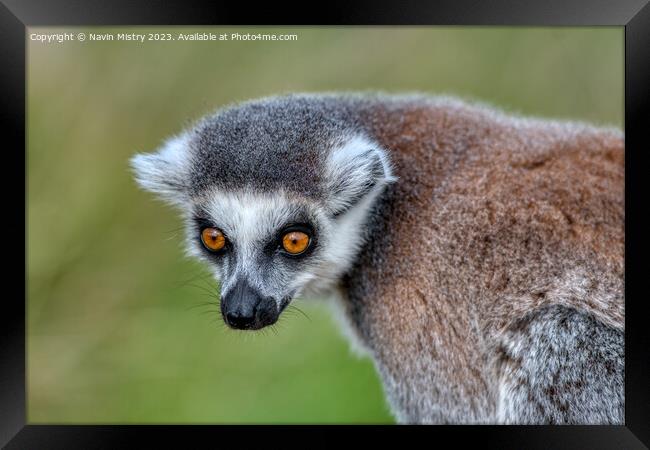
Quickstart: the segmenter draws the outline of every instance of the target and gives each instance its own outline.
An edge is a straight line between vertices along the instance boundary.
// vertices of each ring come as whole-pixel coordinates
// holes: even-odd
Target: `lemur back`
[[[371,215],[370,240],[345,280],[344,307],[382,375],[392,407],[401,421],[436,423],[623,423],[623,258],[624,242],[623,141],[620,132],[579,125],[513,118],[482,108],[475,108],[453,102],[433,105],[415,104],[378,106],[364,119],[379,141],[389,150],[398,182],[389,187]]]
[[[140,185],[179,206],[186,220],[188,252],[215,267],[215,277],[221,280],[221,313],[231,328],[252,329],[272,325],[292,298],[323,289],[335,293],[348,334],[374,359],[393,413],[401,423],[623,423],[624,144],[622,132],[583,124],[519,118],[488,107],[424,95],[302,94],[267,98],[225,108],[166,144],[158,154],[135,156],[133,163]],[[224,245],[213,251],[198,239],[206,231]],[[289,252],[300,240],[305,250]]]

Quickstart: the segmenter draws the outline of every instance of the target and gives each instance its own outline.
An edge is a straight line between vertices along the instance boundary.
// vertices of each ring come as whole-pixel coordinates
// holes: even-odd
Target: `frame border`
[[[11,210],[24,214],[6,214],[4,222],[19,262],[23,262],[25,282],[14,295],[5,295],[0,330],[0,444],[12,449],[51,448],[115,448],[139,441],[181,445],[187,442],[221,442],[225,436],[239,437],[240,427],[220,425],[192,426],[139,425],[125,426],[29,425],[26,421],[25,319],[27,284],[26,247],[26,210],[27,195],[25,111],[26,39],[28,26],[124,25],[257,25],[269,22],[278,25],[390,25],[625,26],[625,208],[626,212],[625,287],[626,305],[625,365],[626,375],[625,393],[626,397],[625,426],[558,426],[404,427],[367,426],[353,429],[349,426],[251,426],[253,433],[247,433],[246,443],[269,443],[287,433],[305,433],[311,443],[337,442],[331,431],[351,431],[382,439],[389,432],[404,438],[414,434],[424,438],[432,436],[466,443],[468,439],[500,448],[637,449],[650,444],[650,334],[640,295],[643,276],[641,239],[648,228],[646,219],[632,207],[641,200],[644,129],[650,121],[650,7],[647,0],[552,0],[534,3],[505,0],[477,2],[470,0],[444,0],[429,4],[411,0],[398,4],[367,2],[319,11],[318,16],[297,15],[297,8],[282,10],[279,5],[269,4],[258,9],[204,1],[121,0],[110,2],[74,0],[0,0],[0,59],[3,63],[0,72],[0,121],[7,131],[3,137],[9,141],[4,155],[10,168],[1,179],[4,192],[12,192],[23,174],[24,199],[6,197]],[[10,260],[6,281],[19,279],[19,267]],[[19,249],[20,234],[25,244]]]

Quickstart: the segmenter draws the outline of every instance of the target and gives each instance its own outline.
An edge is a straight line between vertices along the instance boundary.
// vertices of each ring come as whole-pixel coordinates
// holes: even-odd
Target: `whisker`
[[[215,297],[215,299],[219,297],[217,291],[216,293],[216,289],[211,289],[208,287],[203,286],[194,284],[188,284],[187,287],[192,287],[197,289],[214,297]]]
[[[311,322],[312,321],[310,317],[301,309],[294,305],[288,305],[287,308],[287,310],[296,311],[304,317],[309,321]]]
[[[189,311],[189,310],[201,307],[208,306],[218,306],[217,302],[198,302],[198,303],[191,305],[185,308],[185,311]]]
[[[163,232],[170,234],[168,233],[177,233],[185,229],[185,225],[181,225],[181,226],[173,228],[174,229],[167,230]]]
[[[175,287],[178,288],[184,287],[193,282],[202,282],[207,284],[211,286],[214,280],[210,274],[199,274],[186,280],[179,281],[175,283]]]

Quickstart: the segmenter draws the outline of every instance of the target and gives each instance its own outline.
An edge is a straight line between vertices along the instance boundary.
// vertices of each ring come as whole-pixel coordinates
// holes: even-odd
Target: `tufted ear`
[[[387,184],[394,182],[397,178],[392,175],[392,170],[387,152],[375,143],[364,137],[355,137],[346,141],[332,150],[326,164],[326,187],[328,208],[333,215],[338,215],[345,212],[372,192],[377,192]]]
[[[189,171],[189,156],[187,146],[187,137],[179,136],[166,141],[156,153],[138,154],[131,158],[130,165],[135,175],[135,179],[141,188],[156,194],[166,201],[173,204],[184,204],[188,191],[187,182]]]

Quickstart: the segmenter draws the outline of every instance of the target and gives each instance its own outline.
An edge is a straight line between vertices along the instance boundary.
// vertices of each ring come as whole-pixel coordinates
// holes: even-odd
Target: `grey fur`
[[[563,306],[548,306],[531,312],[510,326],[502,338],[502,344],[498,351],[497,368],[508,391],[503,406],[503,423],[529,424],[544,423],[552,424],[575,423],[602,424],[624,423],[624,332],[604,325],[588,315]]]
[[[224,109],[200,122],[193,132],[190,145],[196,156],[196,162],[190,176],[190,188],[195,194],[208,186],[216,186],[228,190],[238,189],[245,185],[264,191],[271,191],[281,188],[312,198],[321,198],[324,194],[324,160],[327,151],[339,137],[359,128],[358,120],[334,98],[324,98],[317,102],[310,97],[298,95],[246,103]]]

